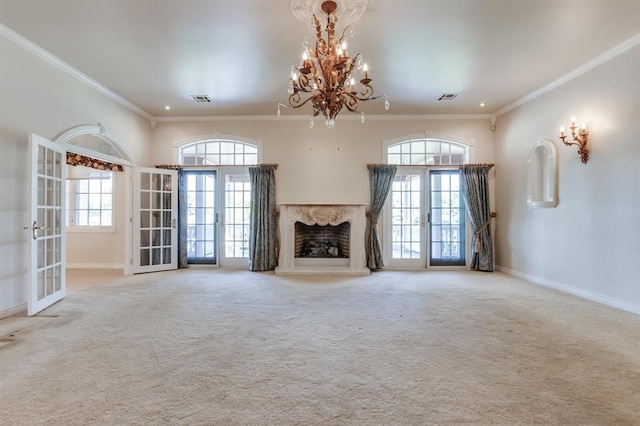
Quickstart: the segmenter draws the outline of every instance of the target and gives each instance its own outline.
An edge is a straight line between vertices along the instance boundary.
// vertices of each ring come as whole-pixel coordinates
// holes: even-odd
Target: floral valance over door
[[[83,166],[99,170],[110,171],[116,171],[121,172],[125,170],[122,165],[117,164],[89,157],[83,155],[70,152],[67,152],[66,163],[73,166]]]

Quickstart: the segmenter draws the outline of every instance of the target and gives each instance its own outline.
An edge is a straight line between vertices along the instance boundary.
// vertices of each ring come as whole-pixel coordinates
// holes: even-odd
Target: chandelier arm
[[[353,93],[345,92],[345,100],[344,104],[349,111],[354,112],[358,112],[357,107],[358,109],[358,99]]]
[[[291,107],[295,109],[303,106],[309,102],[310,101],[316,99],[316,97],[312,96],[310,96],[302,102],[302,98],[299,94],[299,93],[295,93],[289,96],[289,103]],[[313,114],[316,115],[318,114]]]
[[[364,101],[372,99],[372,96],[374,91],[373,87],[368,84],[363,84],[360,89],[359,92],[353,92],[355,98],[356,97],[359,101]]]

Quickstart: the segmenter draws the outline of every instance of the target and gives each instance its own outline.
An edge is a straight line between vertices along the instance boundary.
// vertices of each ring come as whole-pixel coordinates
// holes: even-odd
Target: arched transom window
[[[421,138],[419,139],[410,139],[388,145],[387,150],[387,163],[401,165],[457,165],[462,164],[468,161],[468,146],[463,144],[444,140],[429,138]]]
[[[252,144],[240,141],[225,139],[210,139],[195,142],[190,144],[184,145],[180,148],[180,154],[179,163],[183,165],[208,165],[212,166],[221,165],[254,165],[258,164],[258,147]]]

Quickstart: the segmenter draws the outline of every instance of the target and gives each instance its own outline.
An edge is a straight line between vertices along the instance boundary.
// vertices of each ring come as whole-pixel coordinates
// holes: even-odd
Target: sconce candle
[[[586,123],[582,123],[579,129],[576,125],[576,118],[572,116],[570,130],[571,128],[571,136],[573,141],[567,141],[567,135],[565,135],[564,127],[560,127],[560,138],[566,146],[578,145],[578,153],[581,159],[582,163],[587,164],[589,157],[589,151],[587,147],[589,132],[588,132]]]

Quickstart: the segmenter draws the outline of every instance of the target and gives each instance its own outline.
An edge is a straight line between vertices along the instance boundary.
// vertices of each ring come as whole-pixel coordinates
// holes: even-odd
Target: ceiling
[[[299,23],[292,13],[287,0],[0,0],[0,23],[24,37],[154,117],[275,115],[278,102],[286,102],[290,65],[299,64],[305,34],[314,34],[310,24]],[[375,92],[388,94],[392,109],[385,113],[382,100],[361,103],[361,110],[369,114],[493,114],[560,78],[598,56],[640,33],[640,0],[369,0],[368,9],[355,25],[356,35],[348,41],[351,54],[361,52],[369,66]],[[189,95],[209,95],[214,103],[195,103]],[[310,105],[296,110],[285,110],[283,115],[310,114]],[[453,101],[436,101],[444,93],[459,94]]]

